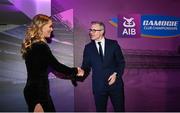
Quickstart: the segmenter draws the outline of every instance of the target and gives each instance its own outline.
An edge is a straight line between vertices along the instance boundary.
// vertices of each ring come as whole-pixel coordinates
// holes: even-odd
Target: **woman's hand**
[[[80,77],[84,76],[84,70],[79,67],[77,67],[78,71],[77,76],[82,76]]]

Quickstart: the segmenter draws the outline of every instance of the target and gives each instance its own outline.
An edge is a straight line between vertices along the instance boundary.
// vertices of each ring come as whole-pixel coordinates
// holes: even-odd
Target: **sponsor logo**
[[[141,36],[139,35],[140,29],[138,26],[140,22],[139,18],[141,17],[138,15],[119,15],[118,18],[118,37],[122,37],[123,38],[127,37],[131,38]]]
[[[175,37],[180,36],[180,26],[179,24],[180,18],[175,17],[171,16],[167,16],[151,15],[142,15],[141,18],[141,36],[143,37],[160,38]]]
[[[175,17],[171,16],[167,16],[151,15],[141,15],[133,14],[127,15],[119,15],[118,18],[114,18],[108,22],[113,26],[118,28],[118,37],[121,38],[127,37],[130,38],[149,37],[152,38],[163,38],[172,37],[176,37],[180,36],[180,18]]]

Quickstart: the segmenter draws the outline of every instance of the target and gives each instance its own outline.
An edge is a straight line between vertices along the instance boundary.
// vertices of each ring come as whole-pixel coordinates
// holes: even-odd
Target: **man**
[[[96,107],[96,111],[101,112],[105,112],[107,107],[108,96],[109,97],[110,97],[114,110],[115,111],[124,111],[124,92],[122,76],[124,71],[125,65],[125,63],[124,58],[119,45],[118,45],[117,41],[105,38],[105,26],[102,22],[95,21],[91,22],[91,27],[89,33],[90,37],[92,41],[88,44],[85,47],[83,55],[83,59],[82,68],[85,72],[86,78],[92,68],[92,79],[93,91]]]

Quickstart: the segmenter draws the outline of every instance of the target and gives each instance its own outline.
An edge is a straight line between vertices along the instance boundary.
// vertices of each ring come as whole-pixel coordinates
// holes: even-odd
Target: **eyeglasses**
[[[98,30],[94,29],[89,29],[89,33],[90,32],[102,31],[103,29]]]

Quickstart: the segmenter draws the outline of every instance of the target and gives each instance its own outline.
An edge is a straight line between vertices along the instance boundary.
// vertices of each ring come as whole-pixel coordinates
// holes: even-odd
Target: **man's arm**
[[[108,84],[110,85],[114,84],[117,78],[117,77],[121,77],[123,75],[125,66],[125,62],[124,57],[122,53],[121,49],[117,42],[116,40],[114,46],[115,44],[115,61],[117,64],[115,65],[117,65],[115,69],[113,75],[112,73],[108,79]]]
[[[77,79],[77,81],[84,81],[87,77],[89,74],[91,70],[91,66],[89,53],[87,52],[89,52],[86,46],[85,47],[83,54],[83,60],[81,68],[82,69],[84,70],[84,75],[81,77],[78,76]]]
[[[115,59],[117,63],[117,67],[116,67],[115,71],[117,74],[115,75],[119,76],[122,76],[124,72],[125,64],[125,60],[123,54],[119,45],[117,41],[115,43]]]

